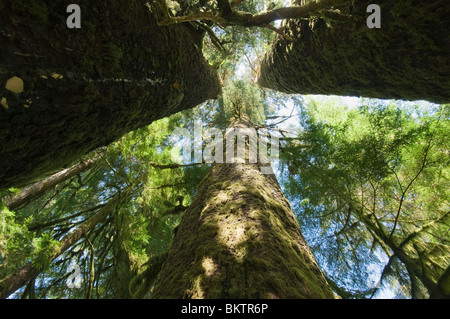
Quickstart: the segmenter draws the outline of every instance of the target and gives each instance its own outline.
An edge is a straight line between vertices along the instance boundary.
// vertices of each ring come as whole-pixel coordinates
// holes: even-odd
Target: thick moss
[[[278,35],[270,51],[266,55],[260,67],[259,84],[265,87],[289,93],[362,96],[377,98],[388,98],[408,100],[427,100],[439,103],[446,103],[450,101],[450,36],[447,28],[450,23],[450,8],[446,0],[423,1],[409,0],[394,1],[386,0],[375,1],[381,8],[381,29],[369,29],[366,24],[366,20],[369,15],[366,11],[368,5],[374,2],[369,0],[354,0],[338,7],[342,14],[352,15],[349,20],[331,19],[320,16],[289,22],[284,31],[295,40],[290,41]]]
[[[14,0],[3,3],[0,13],[1,44],[0,57],[0,97],[3,102],[0,112],[0,188],[27,184],[67,165],[92,149],[105,145],[120,137],[125,133],[187,108],[193,107],[210,98],[215,98],[220,91],[220,83],[216,73],[203,58],[196,31],[184,25],[161,27],[156,26],[158,10],[150,1],[151,12],[146,5],[147,0],[131,0],[124,5],[122,1],[78,1],[81,11],[81,29],[70,29],[66,27],[66,8],[71,1]],[[5,83],[15,75],[24,81],[24,90],[19,94],[6,90]]]
[[[262,175],[258,164],[215,164],[203,181],[192,204],[183,217],[165,263],[156,283],[152,294],[152,298],[335,298],[318,266],[302,234],[288,202],[282,193],[274,175]]]

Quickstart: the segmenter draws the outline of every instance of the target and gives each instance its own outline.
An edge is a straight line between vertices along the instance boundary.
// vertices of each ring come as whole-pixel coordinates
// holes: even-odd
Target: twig
[[[284,38],[290,41],[293,41],[293,39],[280,29],[277,28],[269,24],[265,26],[264,27],[276,32],[277,33],[279,34]]]

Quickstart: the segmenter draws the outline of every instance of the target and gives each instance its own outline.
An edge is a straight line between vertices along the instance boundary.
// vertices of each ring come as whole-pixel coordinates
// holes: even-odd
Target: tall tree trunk
[[[321,16],[313,16],[308,19],[291,20],[283,30],[293,41],[279,35],[262,62],[258,81],[261,86],[289,93],[362,96],[366,97],[411,100],[426,100],[438,103],[450,103],[450,54],[450,35],[447,28],[450,23],[450,7],[447,0],[432,0],[428,1],[408,0],[395,1],[387,0],[354,0],[330,9],[339,9],[340,13],[325,10]],[[366,12],[370,3],[377,3],[381,9],[381,28],[368,28],[367,20],[372,12]]]
[[[69,168],[61,170],[61,171],[50,176],[40,181],[21,189],[19,193],[11,197],[6,199],[6,204],[10,210],[16,209],[24,205],[37,198],[43,194],[50,189],[54,187],[62,182],[67,180],[94,166],[95,162],[96,164],[101,157],[97,157],[81,161],[74,165]]]
[[[152,293],[152,298],[335,298],[315,260],[303,236],[289,204],[282,192],[273,174],[261,174],[261,163],[215,163],[199,187],[197,195],[181,221],[166,261],[159,275]],[[231,128],[250,128],[252,123],[241,119],[232,123]]]
[[[60,241],[60,245],[58,247],[49,257],[49,261],[52,261],[69,249],[72,246],[84,235],[105,219],[108,215],[114,211],[114,209],[121,199],[121,195],[118,193],[104,206],[93,216],[82,223],[73,231],[67,235]],[[41,265],[37,265],[32,262],[30,262],[14,273],[5,278],[0,280],[0,299],[6,298],[38,275],[44,270]]]
[[[204,60],[201,49],[202,33],[187,25],[176,25],[168,27],[156,26],[160,11],[155,1],[135,0],[124,2],[119,0],[99,1],[80,0],[76,2],[81,10],[81,28],[67,28],[66,21],[70,14],[66,12],[67,6],[73,1],[7,0],[0,2],[0,101],[0,189],[16,186],[21,187],[59,170],[95,148],[108,144],[128,132],[185,109],[193,107],[210,98],[215,98],[220,91],[220,84],[217,72]]]

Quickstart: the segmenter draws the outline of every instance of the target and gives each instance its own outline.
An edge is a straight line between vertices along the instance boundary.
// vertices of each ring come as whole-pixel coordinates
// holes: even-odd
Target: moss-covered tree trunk
[[[315,260],[303,236],[287,200],[284,196],[273,174],[261,174],[260,163],[215,163],[199,187],[197,195],[183,217],[178,229],[166,261],[159,275],[152,293],[152,298],[335,298]],[[244,120],[236,120],[231,127],[250,127],[250,123]]]
[[[330,9],[339,9],[340,13],[325,11],[322,16],[313,16],[308,19],[291,20],[283,30],[293,41],[278,35],[271,49],[266,55],[260,67],[259,82],[261,86],[289,93],[357,96],[411,100],[427,100],[439,103],[450,103],[450,34],[447,29],[450,24],[450,7],[447,0],[432,0],[428,1],[412,0],[377,0],[354,0]],[[381,13],[381,28],[368,28],[366,21],[373,12],[367,12],[367,8],[371,3],[380,5]]]
[[[126,213],[121,213],[113,215],[113,226],[115,231],[114,235],[114,239],[112,243],[113,259],[113,274],[111,280],[111,291],[114,299],[128,299],[132,298],[130,291],[130,283],[134,275],[136,275],[136,268],[139,266],[136,261],[131,258],[132,255],[127,240],[129,241],[129,232],[132,226],[128,218]]]
[[[65,167],[94,148],[110,143],[127,132],[149,124],[153,121],[197,105],[207,99],[216,97],[220,90],[220,83],[216,73],[203,58],[201,50],[201,34],[189,25],[176,25],[168,27],[158,27],[159,9],[155,2],[146,0],[76,1],[81,11],[81,28],[68,28],[66,21],[72,12],[66,13],[67,6],[73,2],[68,0],[47,1],[35,0],[7,0],[0,2],[0,178],[0,189],[12,186],[22,186]]]

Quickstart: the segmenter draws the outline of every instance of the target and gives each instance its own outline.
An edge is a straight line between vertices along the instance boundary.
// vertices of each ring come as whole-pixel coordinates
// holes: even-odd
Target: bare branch
[[[267,28],[273,31],[274,31],[282,36],[286,39],[290,41],[293,41],[293,39],[282,31],[282,30],[275,27],[269,24],[265,26]]]
[[[219,24],[227,24],[225,18],[224,20],[221,16],[215,15],[209,12],[199,12],[201,13],[190,14],[192,15],[183,16],[171,17],[167,16],[163,19],[158,22],[159,27],[160,26],[166,26],[174,24],[182,23],[186,22],[201,21],[201,20],[212,21]]]
[[[267,27],[268,24],[277,20],[294,19],[308,18],[316,15],[321,16],[326,10],[330,11],[331,7],[349,1],[347,0],[325,0],[309,3],[303,6],[296,6],[279,8],[256,14],[235,10],[232,7],[229,0],[217,0],[219,11],[217,15],[211,12],[201,12],[185,16],[171,17],[166,13],[163,18],[157,25],[164,26],[180,23],[204,20],[211,21],[225,26],[236,25],[247,27]],[[342,16],[348,19],[348,16],[341,15],[333,11],[333,16]],[[165,2],[164,0],[160,2]]]

